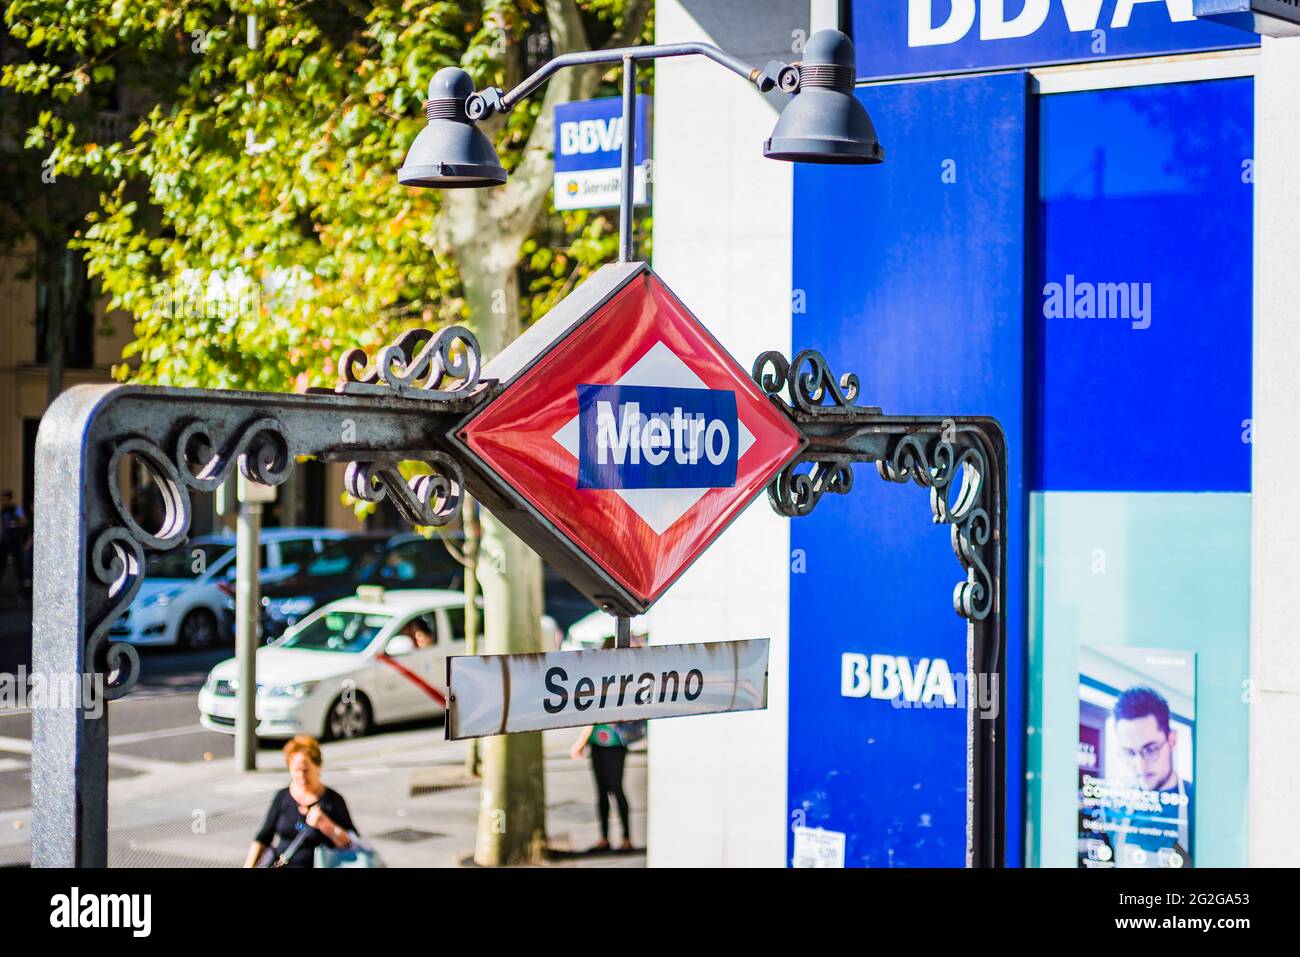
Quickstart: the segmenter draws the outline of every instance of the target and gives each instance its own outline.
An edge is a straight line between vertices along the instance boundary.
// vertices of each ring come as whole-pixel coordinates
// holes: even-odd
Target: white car
[[[561,646],[562,650],[583,650],[600,649],[615,639],[615,618],[606,612],[596,611],[575,622],[569,629]],[[649,632],[648,618],[644,616],[636,616],[632,619],[630,629],[633,646],[644,644]]]
[[[388,590],[375,586],[363,586],[356,596],[331,602],[288,629],[280,639],[256,651],[257,693],[255,704],[258,737],[277,739],[304,733],[326,740],[361,737],[377,725],[440,716],[446,708],[446,657],[466,653],[464,635],[464,594],[460,591],[430,589]],[[213,667],[197,699],[201,723],[210,730],[234,734],[238,664],[233,657]],[[401,632],[416,621],[433,641],[425,647],[417,647],[413,638]],[[551,642],[557,629],[552,619],[542,617],[544,639]]]
[[[111,640],[141,646],[179,646],[195,650],[210,647],[222,639],[223,612],[233,581],[236,554],[233,534],[197,536],[184,546],[150,557],[141,587],[130,607],[109,629]],[[327,529],[294,528],[265,530],[261,537],[261,574],[263,581],[273,581],[291,574],[301,562],[315,557],[329,540],[346,537],[347,532]]]

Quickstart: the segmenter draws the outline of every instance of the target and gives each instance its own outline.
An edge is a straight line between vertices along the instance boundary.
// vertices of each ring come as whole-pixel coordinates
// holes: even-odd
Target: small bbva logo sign
[[[578,488],[596,489],[732,488],[736,482],[738,455],[736,393],[724,390],[643,386],[598,385],[578,384],[580,442]]]
[[[935,24],[935,0],[909,0],[908,19],[908,46],[913,47],[948,45],[963,39],[973,30],[978,13],[980,40],[993,40],[1023,38],[1037,33],[1046,23],[1054,5],[1062,8],[1070,32],[1088,32],[1107,27],[1117,29],[1129,27],[1134,10],[1138,5],[1155,3],[1165,7],[1171,22],[1194,21],[1193,0],[1114,0],[1114,8],[1108,24],[1102,15],[1107,0],[1025,0],[1008,4],[1007,0],[950,0],[950,4],[939,4],[939,11],[950,5],[947,18]]]
[[[560,127],[560,153],[565,156],[590,154],[599,152],[610,153],[621,150],[623,138],[623,117],[613,117],[606,119],[593,119],[561,122]]]

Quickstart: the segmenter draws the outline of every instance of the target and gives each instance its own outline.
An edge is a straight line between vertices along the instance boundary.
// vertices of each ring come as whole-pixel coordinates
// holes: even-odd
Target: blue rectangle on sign
[[[1257,39],[1231,26],[1193,19],[1191,0],[892,0],[854,0],[852,11],[858,78],[879,79],[1179,53],[1256,45]]]
[[[620,168],[623,133],[622,128],[622,102],[619,96],[557,105],[555,109],[554,169],[558,173]],[[651,97],[639,94],[637,101],[634,145],[634,165],[642,165],[649,155]]]
[[[1234,79],[1080,92],[1043,97],[1039,102],[1038,257],[1031,321],[1039,359],[1031,391],[1038,434],[1030,461],[1032,488],[1052,491],[1249,492],[1251,488],[1251,427],[1253,330],[1254,80]],[[1194,130],[1180,119],[1195,117]]]
[[[614,489],[718,488],[735,486],[739,439],[735,393],[723,390],[683,388],[578,384],[580,442],[578,488]]]

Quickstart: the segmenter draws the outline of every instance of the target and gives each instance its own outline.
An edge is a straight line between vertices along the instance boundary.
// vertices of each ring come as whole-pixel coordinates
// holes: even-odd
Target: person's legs
[[[631,839],[629,803],[622,785],[627,749],[624,745],[606,749],[610,754],[608,778],[609,787],[617,805],[625,846],[630,846]]]
[[[606,761],[604,753],[611,749],[590,745],[590,751],[592,768],[597,792],[597,813],[603,845],[608,846],[608,835],[610,806],[609,795],[606,779]]]

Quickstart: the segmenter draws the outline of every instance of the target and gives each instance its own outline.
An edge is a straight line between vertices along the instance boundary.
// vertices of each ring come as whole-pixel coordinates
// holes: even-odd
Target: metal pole
[[[256,502],[241,502],[237,519],[236,640],[236,655],[238,670],[236,725],[236,760],[241,771],[257,770],[256,701],[256,656],[260,605],[259,546],[262,505]]]
[[[85,569],[91,562],[92,549],[86,525],[104,514],[95,507],[96,479],[111,478],[102,447],[88,446],[86,438],[107,388],[82,386],[57,397],[42,420],[37,436],[35,480],[32,674],[48,682],[75,678],[99,691],[92,709],[84,693],[51,707],[49,702],[32,708],[31,790],[32,866],[37,867],[107,867],[109,723],[102,679],[88,648],[87,636],[96,630],[94,612],[105,613],[104,603],[88,610]]]
[[[615,616],[616,629],[615,634],[615,648],[631,648],[631,630],[630,632],[631,620],[628,616]]]
[[[602,50],[582,51],[560,55],[549,61],[510,91],[502,96],[498,109],[502,112],[508,112],[553,75],[566,68],[631,60],[635,61],[698,55],[712,60],[766,92],[772,88],[776,80],[762,70],[743,61],[710,44],[695,42],[640,46]]]
[[[630,262],[633,255],[634,176],[633,165],[635,150],[636,107],[636,64],[632,56],[624,56],[623,61],[622,115],[623,135],[621,154],[620,198],[620,229],[619,262]]]

